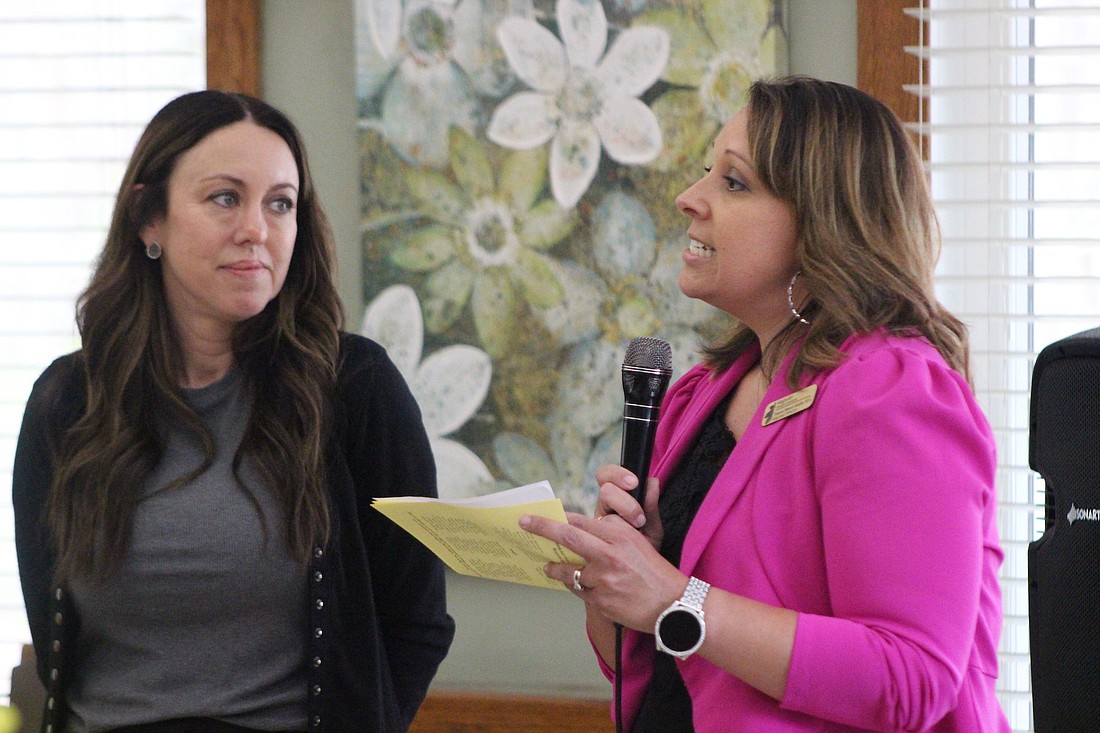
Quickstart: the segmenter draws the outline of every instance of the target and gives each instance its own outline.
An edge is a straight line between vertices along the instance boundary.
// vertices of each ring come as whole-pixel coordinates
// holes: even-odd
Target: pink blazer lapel
[[[786,375],[796,349],[788,355],[779,371],[779,376],[773,380],[745,432],[738,441],[703,502],[687,534],[682,554],[680,569],[690,576],[704,549],[736,501],[740,497],[769,447],[782,431],[786,421],[781,420],[765,427],[761,424],[764,413],[770,404],[794,392],[786,383]],[[714,406],[755,362],[754,359],[732,379],[716,400],[705,400],[711,407],[704,415],[709,415]],[[725,374],[714,385],[727,383]],[[694,431],[689,438],[694,439]],[[682,454],[686,447],[678,451]]]
[[[754,349],[738,358],[732,366],[712,381],[706,383],[691,399],[691,403],[681,417],[675,433],[666,450],[654,467],[652,473],[664,483],[685,454],[691,447],[704,423],[712,413],[717,405],[733,388],[743,376],[758,360],[759,353]]]

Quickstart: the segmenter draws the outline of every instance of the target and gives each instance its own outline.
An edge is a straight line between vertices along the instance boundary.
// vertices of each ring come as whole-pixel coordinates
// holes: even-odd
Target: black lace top
[[[725,425],[724,418],[732,393],[720,403],[702,428],[696,442],[661,489],[659,512],[664,532],[660,553],[674,565],[679,565],[684,541],[689,527],[715,479],[734,447],[735,439]],[[693,731],[691,701],[673,657],[657,651],[651,680],[633,729],[634,733],[689,733]]]

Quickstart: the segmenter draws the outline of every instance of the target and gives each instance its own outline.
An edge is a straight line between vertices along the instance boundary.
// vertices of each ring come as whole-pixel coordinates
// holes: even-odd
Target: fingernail
[[[519,518],[519,526],[524,529],[530,526],[531,522],[531,517],[528,515],[524,515]]]

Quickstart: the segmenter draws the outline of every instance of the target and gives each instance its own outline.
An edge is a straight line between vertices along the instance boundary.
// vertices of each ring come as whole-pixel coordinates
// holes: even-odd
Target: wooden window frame
[[[261,35],[262,27],[261,0],[206,0],[206,15],[207,88],[212,89],[246,93],[259,98],[262,94],[261,57]]]
[[[887,104],[905,123],[927,118],[927,109],[921,114],[921,99],[905,90],[904,85],[918,85],[921,81],[922,71],[927,72],[918,58],[906,53],[903,47],[921,45],[921,22],[903,14],[904,8],[915,5],[914,0],[857,0],[857,87]]]

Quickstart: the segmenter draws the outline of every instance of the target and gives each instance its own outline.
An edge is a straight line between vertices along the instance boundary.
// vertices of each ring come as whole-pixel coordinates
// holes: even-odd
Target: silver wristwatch
[[[660,614],[655,623],[656,646],[658,650],[684,660],[697,651],[702,644],[706,633],[703,608],[705,600],[711,585],[692,576],[683,595]]]

